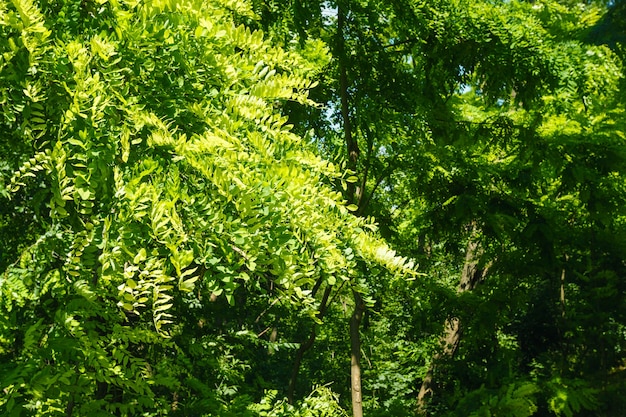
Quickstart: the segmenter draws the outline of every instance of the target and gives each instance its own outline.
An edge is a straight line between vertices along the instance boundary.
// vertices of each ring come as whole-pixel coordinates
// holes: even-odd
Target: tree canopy
[[[417,415],[448,416],[619,416],[626,410],[622,394],[626,388],[626,267],[625,110],[623,1],[394,0],[389,2],[272,0],[96,0],[0,0],[0,413],[9,416],[226,416]]]

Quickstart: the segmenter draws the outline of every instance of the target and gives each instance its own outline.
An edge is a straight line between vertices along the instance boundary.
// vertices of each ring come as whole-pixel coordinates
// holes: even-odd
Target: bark
[[[448,320],[445,327],[445,332],[441,339],[443,350],[435,355],[423,380],[417,398],[419,414],[425,415],[427,398],[433,395],[433,376],[437,363],[443,359],[453,357],[459,345],[462,334],[462,328],[459,318],[455,317]],[[456,293],[462,293],[466,291],[471,291],[483,280],[489,266],[479,267],[479,261],[482,254],[482,250],[479,243],[475,237],[476,233],[474,231],[468,243],[465,259],[460,282]]]
[[[439,362],[443,358],[453,356],[460,342],[461,332],[460,322],[458,318],[454,318],[447,321],[445,334],[442,338],[444,345],[443,351],[438,353],[433,357],[425,377],[422,382],[418,396],[418,404],[420,413],[425,414],[426,399],[433,394],[432,386],[433,382],[433,376],[435,364]]]
[[[566,327],[567,322],[566,315],[566,294],[565,290],[566,282],[566,264],[569,258],[568,255],[565,255],[563,268],[561,270],[559,286],[559,300],[561,317],[558,321],[558,330],[561,346],[561,359],[560,372],[562,373],[567,369],[569,345],[566,335]]]
[[[562,318],[565,318],[565,269],[563,269],[561,275],[560,290],[560,294],[561,314]]]
[[[72,417],[73,411],[73,410],[75,406],[74,394],[71,394],[67,405],[65,411],[65,417]]]
[[[566,304],[565,287],[566,273],[565,268],[564,266],[561,272],[560,283],[560,299],[561,313],[561,317],[564,321],[565,320],[566,312]],[[566,254],[565,259],[566,263],[567,262],[568,258]]]
[[[362,398],[361,369],[360,361],[361,351],[360,328],[360,324],[362,320],[365,309],[365,305],[360,294],[353,290],[355,305],[353,313],[350,319],[351,360],[351,395],[352,401],[353,417],[363,417]]]

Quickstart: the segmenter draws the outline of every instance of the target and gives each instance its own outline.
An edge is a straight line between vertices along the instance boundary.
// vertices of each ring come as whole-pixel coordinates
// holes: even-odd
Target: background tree
[[[352,1],[321,3],[313,21],[299,19],[297,6],[280,8],[267,1],[260,6],[272,22],[282,21],[283,38],[293,40],[320,36],[333,46],[334,60],[319,91],[327,97],[328,112],[307,115],[305,126],[316,128],[318,147],[329,156],[343,154],[344,164],[356,171],[357,183],[346,191],[347,200],[359,189],[358,214],[375,216],[387,238],[404,254],[417,258],[429,277],[415,283],[412,293],[370,282],[376,289],[375,322],[366,338],[380,357],[369,357],[373,371],[364,378],[374,406],[385,412],[398,404],[406,415],[410,396],[416,394],[437,346],[446,322],[461,321],[451,332],[454,357],[434,369],[435,400],[426,410],[433,414],[507,413],[524,416],[537,412],[569,415],[588,407],[609,414],[624,407],[618,399],[607,399],[624,384],[616,371],[623,364],[622,309],[616,299],[593,302],[599,291],[617,296],[624,291],[618,280],[607,283],[605,274],[621,277],[622,246],[613,238],[621,234],[624,156],[623,139],[622,62],[608,47],[620,52],[619,30],[606,30],[618,26],[621,3],[589,2],[479,2],[399,1],[380,3]],[[453,288],[473,288],[478,281],[463,285],[472,269],[486,271],[485,282],[470,294]],[[609,355],[611,366],[584,370],[579,364],[604,360]],[[601,326],[612,341],[602,342],[586,331]],[[598,323],[583,320],[590,302]],[[606,315],[598,315],[598,305],[606,306]],[[307,27],[295,29],[294,22],[304,22]]]

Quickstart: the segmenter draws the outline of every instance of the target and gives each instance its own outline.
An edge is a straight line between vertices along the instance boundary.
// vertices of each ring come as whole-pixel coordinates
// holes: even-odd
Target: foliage
[[[512,417],[527,417],[533,415],[537,410],[536,401],[533,396],[538,392],[538,388],[535,384],[528,382],[521,382],[505,385],[495,392],[488,390],[483,387],[469,394],[462,399],[454,415],[468,415],[474,417],[509,416]]]
[[[257,404],[250,406],[258,415],[264,417],[280,417],[284,416],[305,417],[334,417],[336,416],[341,417],[349,415],[341,407],[338,403],[338,399],[331,389],[325,386],[321,386],[314,389],[312,393],[295,406],[289,404],[282,400],[277,401],[275,391],[266,392],[264,398]]]
[[[0,3],[0,73],[3,143],[19,143],[13,154],[2,154],[15,171],[9,177],[3,169],[6,198],[25,191],[36,196],[19,202],[37,216],[8,216],[3,237],[20,221],[29,223],[17,260],[7,262],[0,278],[0,360],[3,415],[224,415],[246,407],[245,396],[236,396],[250,367],[244,353],[264,343],[250,328],[255,317],[240,316],[238,326],[224,325],[227,314],[204,316],[215,307],[245,309],[254,296],[257,320],[278,301],[288,311],[300,310],[300,322],[317,320],[319,302],[312,288],[350,283],[357,275],[357,261],[401,271],[406,263],[368,232],[374,225],[350,215],[339,194],[323,183],[341,179],[344,174],[312,153],[277,110],[286,101],[315,105],[306,95],[313,84],[307,79],[317,67],[296,54],[271,45],[262,34],[243,25],[256,17],[246,2],[163,1],[151,2],[37,2],[18,0]],[[322,44],[310,43],[311,54],[324,56]]]
[[[611,415],[623,415],[626,307],[623,302],[626,247],[622,241],[626,223],[623,39],[624,1],[537,1],[395,0],[389,2],[272,0],[46,1],[13,0],[0,2],[0,332],[0,411],[7,415],[343,415],[350,399],[348,321],[357,304],[354,289],[367,301],[360,328],[364,406],[370,415]],[[440,341],[452,322],[460,322],[460,341],[451,351]],[[421,382],[431,376],[433,395],[422,410],[415,405]],[[483,272],[471,292],[458,285],[469,265]],[[408,258],[419,260],[424,276],[415,274]]]
[[[355,177],[362,196],[357,214],[375,216],[386,238],[404,255],[416,258],[429,276],[407,292],[388,284],[369,283],[376,301],[371,310],[372,323],[361,332],[369,346],[364,386],[369,388],[370,408],[381,415],[406,414],[413,410],[411,399],[433,356],[442,351],[437,338],[449,318],[459,318],[462,325],[462,340],[453,358],[437,365],[435,394],[426,411],[437,416],[456,408],[460,399],[473,393],[478,403],[497,405],[497,398],[506,398],[500,381],[530,381],[542,388],[557,374],[569,380],[583,379],[591,386],[603,385],[606,377],[624,364],[622,286],[624,246],[616,237],[624,234],[624,141],[623,48],[611,25],[619,25],[623,2],[425,1],[381,2],[337,1],[318,6],[327,21],[310,20],[305,28],[295,29],[299,9],[272,9],[273,2],[264,2],[272,31],[282,28],[285,39],[320,36],[332,46],[333,64],[320,88],[329,105],[325,115],[312,115],[305,123],[316,128],[318,147],[327,155],[349,164],[344,136],[347,118],[361,150]],[[487,279],[472,293],[453,294],[464,265],[469,238],[480,241],[480,266],[488,268]],[[550,397],[538,395],[531,400],[540,413],[550,413]],[[341,65],[346,68],[348,89],[341,93]],[[340,33],[335,25],[340,9],[346,19]],[[547,371],[530,378],[530,370],[539,363]],[[534,407],[523,407],[518,412],[529,415]],[[610,395],[620,381],[603,392]],[[341,42],[348,51],[342,56]]]
[[[579,380],[574,380],[564,381],[560,378],[556,378],[548,383],[548,391],[552,393],[548,402],[551,411],[559,416],[563,415],[568,417],[572,417],[582,410],[588,410],[593,411],[598,409],[599,405],[596,398],[598,390],[589,386],[585,381]]]

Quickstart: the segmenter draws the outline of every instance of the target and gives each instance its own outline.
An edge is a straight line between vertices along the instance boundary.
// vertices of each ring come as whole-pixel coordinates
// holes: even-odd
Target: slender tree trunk
[[[454,317],[447,320],[445,327],[445,333],[440,339],[443,346],[443,350],[435,355],[432,359],[428,370],[423,380],[419,391],[417,400],[418,404],[418,412],[423,415],[426,413],[426,404],[427,398],[433,395],[433,376],[435,368],[438,362],[445,358],[449,358],[453,356],[458,348],[462,334],[462,328],[459,318]],[[473,290],[479,282],[483,280],[488,268],[487,266],[479,268],[479,259],[483,253],[475,236],[477,232],[473,231],[467,246],[465,259],[460,282],[456,293],[460,293]]]
[[[567,368],[568,359],[567,361],[569,347],[566,336],[566,294],[565,290],[566,282],[566,264],[569,258],[566,254],[564,257],[564,264],[561,270],[559,286],[559,298],[561,318],[558,321],[558,330],[561,346],[561,356],[560,373],[562,374]]]
[[[360,324],[362,320],[365,309],[365,305],[360,294],[356,291],[353,291],[355,304],[353,313],[350,319],[351,360],[351,395],[352,401],[353,417],[363,417],[362,396],[361,371],[360,359],[361,353]]]
[[[561,272],[560,283],[560,297],[561,317],[564,322],[566,315],[566,303],[565,286],[566,274],[565,267],[563,267]],[[567,262],[568,258],[567,254],[565,257],[565,261]]]
[[[316,326],[315,324],[308,339],[301,343],[295,358],[287,394],[288,403],[293,404],[297,380],[302,360],[304,355],[314,344],[316,337]],[[327,309],[328,301],[330,294],[332,290],[332,286],[327,286],[322,297],[320,305],[320,309],[317,316],[320,320],[323,318]]]
[[[348,157],[348,168],[356,172],[357,164],[360,154],[359,146],[353,135],[349,106],[349,95],[348,88],[349,84],[348,75],[348,66],[344,35],[345,11],[341,3],[339,2],[337,16],[338,21],[337,26],[337,49],[339,68],[339,93],[341,105],[341,112],[343,123],[344,138]],[[358,203],[358,197],[356,187],[356,183],[349,183],[348,193],[348,197],[351,203]]]
[[[444,345],[443,351],[438,353],[433,357],[425,377],[422,382],[418,396],[418,404],[421,414],[425,413],[425,409],[427,396],[431,396],[432,394],[433,375],[435,366],[442,358],[452,357],[456,351],[460,342],[461,332],[460,320],[457,318],[452,318],[446,321],[445,332],[441,339]]]
[[[65,410],[65,417],[72,417],[73,411],[75,404],[74,395],[73,392],[70,396],[70,397]]]
[[[348,157],[348,168],[356,173],[360,152],[357,140],[353,135],[350,117],[349,96],[348,63],[344,37],[345,11],[343,3],[339,1],[337,15],[337,41],[336,48],[339,66],[339,93],[341,104],[341,113],[343,121],[344,138]],[[353,294],[355,305],[350,320],[351,362],[351,390],[353,417],[363,417],[360,354],[361,349],[360,326],[365,309],[365,305],[360,294],[353,290]],[[348,183],[347,198],[350,203],[360,205],[363,201],[363,187],[367,178],[362,178],[360,187],[353,183]]]
[[[561,314],[561,318],[565,320],[565,304],[566,306],[565,297],[565,269],[562,269],[561,273],[560,286],[560,296]]]

